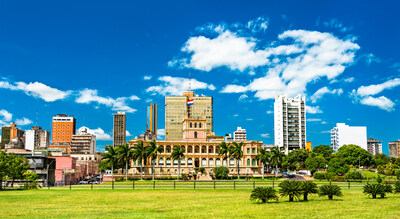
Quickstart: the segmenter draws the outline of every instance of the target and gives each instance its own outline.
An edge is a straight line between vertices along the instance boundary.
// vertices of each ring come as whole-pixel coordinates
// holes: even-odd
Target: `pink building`
[[[76,172],[76,166],[77,168],[76,162],[76,158],[71,157],[67,156],[53,156],[55,157],[50,157],[56,159],[55,181],[56,184],[69,184],[69,182],[74,183],[76,183],[78,176]]]

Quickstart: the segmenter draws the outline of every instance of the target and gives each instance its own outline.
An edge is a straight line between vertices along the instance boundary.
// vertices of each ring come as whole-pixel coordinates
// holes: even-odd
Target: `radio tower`
[[[188,83],[189,87],[189,91],[191,91],[191,74],[189,71],[189,82]]]

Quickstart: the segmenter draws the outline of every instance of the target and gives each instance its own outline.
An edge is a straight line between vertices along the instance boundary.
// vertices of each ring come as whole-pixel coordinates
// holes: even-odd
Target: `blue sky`
[[[164,129],[164,95],[177,95],[187,88],[187,78],[192,75],[192,88],[196,93],[214,97],[214,131],[219,135],[233,132],[238,125],[248,130],[248,139],[261,140],[266,143],[273,143],[273,98],[275,94],[306,95],[308,108],[307,139],[315,145],[331,143],[329,131],[339,121],[354,126],[367,126],[367,135],[383,141],[383,151],[388,154],[388,142],[400,138],[399,94],[400,88],[400,57],[398,3],[394,1],[377,2],[353,1],[337,1],[333,3],[314,1],[214,1],[145,1],[141,2],[121,1],[114,3],[107,1],[24,1],[0,1],[0,125],[15,121],[25,130],[36,124],[49,130],[51,126],[51,118],[54,114],[63,113],[75,115],[78,127],[86,126],[98,135],[97,148],[101,151],[106,144],[111,144],[112,114],[119,110],[127,111],[127,128],[132,138],[145,131],[145,112],[149,102],[159,103],[159,127]]]

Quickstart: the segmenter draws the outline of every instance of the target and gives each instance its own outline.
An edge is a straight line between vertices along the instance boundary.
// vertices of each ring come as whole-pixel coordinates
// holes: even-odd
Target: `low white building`
[[[331,130],[331,146],[336,153],[340,147],[344,145],[352,144],[357,145],[361,147],[366,150],[368,150],[367,143],[367,128],[364,126],[351,126],[347,125],[344,123],[337,123],[335,127]]]
[[[242,129],[241,127],[237,127],[237,130],[233,132],[233,140],[236,142],[242,142],[247,141],[247,136],[246,129]]]
[[[50,132],[42,129],[40,126],[35,126],[30,130],[26,130],[25,133],[25,149],[33,151],[33,150],[38,149],[48,149],[50,144]]]

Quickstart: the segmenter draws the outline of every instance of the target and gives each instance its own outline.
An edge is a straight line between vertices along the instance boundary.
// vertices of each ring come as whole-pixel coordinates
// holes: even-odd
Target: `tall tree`
[[[149,141],[150,146],[146,147],[146,151],[147,157],[149,157],[151,158],[152,168],[152,178],[154,181],[154,168],[155,164],[158,154],[163,152],[164,151],[162,146],[157,146],[155,140],[151,140],[153,141]]]
[[[172,161],[177,160],[178,160],[178,180],[180,176],[180,171],[181,159],[184,157],[185,149],[178,145],[176,145],[172,150],[171,157]]]
[[[318,155],[323,156],[326,160],[328,163],[332,157],[332,156],[334,152],[332,148],[328,145],[317,145],[319,146],[315,146],[312,150],[312,152]]]
[[[126,143],[121,145],[120,145],[116,147],[116,151],[118,159],[119,162],[124,163],[125,163],[125,168],[126,180],[128,180],[128,169],[129,163],[133,158],[133,151],[131,147],[129,147]]]
[[[339,148],[337,154],[336,152],[335,157],[340,158],[344,160],[346,164],[356,166],[369,166],[371,162],[372,158],[371,154],[367,151],[359,146],[351,144],[347,145],[344,145]]]
[[[8,175],[7,171],[8,173],[8,167],[7,169],[8,163],[8,157],[6,153],[4,152],[6,151],[0,151],[0,190],[2,190],[2,184],[3,178],[7,176]]]
[[[276,146],[271,149],[271,153],[270,162],[274,164],[275,164],[275,177],[277,177],[278,167],[279,164],[282,163],[283,160],[285,156],[283,148],[279,148],[279,146]]]
[[[7,169],[8,177],[10,177],[12,181],[11,182],[11,187],[13,187],[15,179],[22,179],[24,178],[23,174],[29,169],[30,165],[28,160],[26,157],[18,155],[13,154],[15,153],[11,153],[9,154],[8,155],[8,160],[7,164],[8,168]]]
[[[113,146],[109,145],[111,146],[106,146],[105,151],[106,149],[106,152],[102,154],[102,160],[105,160],[109,165],[110,163],[112,175],[112,182],[114,179],[113,180],[114,167],[117,165],[118,161],[118,156]]]
[[[230,149],[231,155],[235,160],[236,158],[237,168],[238,180],[240,177],[240,169],[239,164],[240,166],[240,161],[243,157],[243,152],[242,148],[243,146],[243,142],[237,143],[238,142],[233,142],[233,147]]]
[[[146,151],[143,145],[143,143],[144,142],[140,141],[138,143],[134,145],[133,149],[134,153],[133,155],[133,159],[140,162],[141,171],[141,179],[143,179],[143,162],[147,157]]]
[[[228,144],[224,141],[219,144],[220,151],[219,149],[218,153],[219,154],[217,155],[225,157],[222,159],[226,159],[227,160],[227,164],[229,163],[228,158],[229,158],[231,154],[231,150],[232,146],[231,147],[229,142]]]
[[[264,179],[264,172],[265,166],[264,168],[265,163],[270,162],[271,153],[266,150],[266,149],[263,148],[259,150],[257,156],[256,155],[256,160],[257,160],[262,163],[262,179]]]

